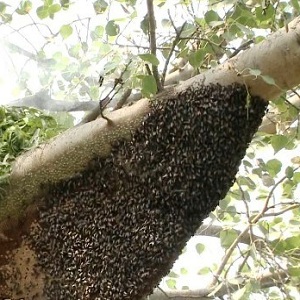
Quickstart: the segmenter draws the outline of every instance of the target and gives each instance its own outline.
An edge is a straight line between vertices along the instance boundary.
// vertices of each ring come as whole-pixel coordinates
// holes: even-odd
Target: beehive
[[[106,158],[95,158],[83,172],[50,188],[49,194],[43,201],[43,207],[31,235],[26,239],[37,254],[38,266],[46,275],[44,293],[46,299],[66,299],[137,300],[151,293],[162,277],[167,274],[187,241],[201,224],[202,220],[215,208],[233,183],[239,165],[248,145],[261,122],[266,108],[266,102],[254,96],[249,103],[246,87],[238,85],[224,87],[220,85],[205,86],[191,87],[175,96],[170,96],[166,101],[154,100],[151,105],[151,110],[137,130],[133,133],[130,141],[120,141],[114,145],[111,154]]]

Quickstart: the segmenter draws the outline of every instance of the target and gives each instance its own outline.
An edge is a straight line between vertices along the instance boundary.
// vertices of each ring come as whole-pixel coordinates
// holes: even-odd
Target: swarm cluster
[[[158,284],[162,276],[166,275],[187,241],[200,225],[202,220],[215,208],[233,183],[239,164],[252,137],[260,123],[267,104],[261,99],[252,97],[250,106],[246,106],[247,92],[243,86],[236,85],[225,87],[218,85],[211,85],[189,89],[164,101],[153,101],[151,111],[139,128],[134,132],[130,141],[121,141],[114,145],[110,157],[94,159],[85,171],[68,180],[54,186],[46,199],[36,227],[29,239],[38,256],[39,267],[46,273],[45,296],[49,299],[66,299],[137,300],[151,293],[154,286]]]

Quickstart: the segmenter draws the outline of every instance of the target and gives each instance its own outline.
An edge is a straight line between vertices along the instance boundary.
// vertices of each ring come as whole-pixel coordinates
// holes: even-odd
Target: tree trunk
[[[123,108],[108,115],[109,121],[100,119],[69,130],[51,141],[19,157],[14,166],[10,179],[10,183],[0,204],[0,251],[9,250],[11,255],[7,256],[0,252],[0,264],[8,275],[0,280],[0,296],[3,292],[7,297],[18,296],[17,291],[24,297],[44,297],[43,288],[45,284],[48,297],[56,297],[93,299],[99,295],[103,299],[138,299],[150,293],[161,277],[167,273],[187,240],[196,230],[205,216],[212,210],[225,195],[232,183],[239,164],[254,133],[260,124],[267,102],[300,83],[300,17],[289,24],[289,30],[282,29],[264,41],[218,67],[188,80],[181,84],[158,95],[154,101],[143,99],[131,106]],[[93,225],[86,219],[88,212],[97,222],[97,232],[92,232],[85,237],[96,256],[91,255],[91,263],[84,259],[90,250],[81,244],[83,232],[76,233],[75,227],[87,232]],[[72,228],[72,214],[76,215],[77,211],[86,213],[76,218],[87,223],[82,229],[79,224]],[[76,264],[77,260],[91,264],[86,272],[87,265],[82,265],[82,278],[78,274],[82,264]],[[88,239],[94,234],[99,240],[95,242]],[[71,272],[71,268],[77,269],[76,276]],[[11,279],[18,274],[18,283]],[[23,232],[30,236],[23,240]],[[37,211],[37,207],[43,210],[42,215]],[[32,226],[33,219],[38,223]],[[66,268],[59,269],[60,264]],[[98,262],[94,266],[93,259]]]

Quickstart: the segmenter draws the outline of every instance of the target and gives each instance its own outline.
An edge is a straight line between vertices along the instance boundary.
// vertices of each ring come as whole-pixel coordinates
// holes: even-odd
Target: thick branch
[[[247,85],[249,92],[253,95],[258,95],[267,100],[271,100],[277,97],[283,92],[299,84],[300,80],[300,16],[288,24],[289,31],[284,28],[269,36],[264,42],[257,44],[248,50],[229,60],[224,64],[219,66],[204,73],[198,75],[186,81],[177,87],[177,91],[185,90],[187,86],[194,85],[214,83],[218,83],[222,85],[227,85],[236,82]],[[250,75],[250,69],[259,69],[262,75],[267,75],[274,79],[276,85],[271,85],[264,81],[262,77]]]
[[[85,111],[91,110],[97,106],[99,106],[96,101],[86,101],[82,102],[78,101],[74,102],[75,101],[64,101],[52,99],[49,95],[49,92],[46,90],[42,90],[34,95],[29,96],[9,102],[7,105],[12,106],[19,106],[34,107],[38,109],[43,110],[59,112]]]

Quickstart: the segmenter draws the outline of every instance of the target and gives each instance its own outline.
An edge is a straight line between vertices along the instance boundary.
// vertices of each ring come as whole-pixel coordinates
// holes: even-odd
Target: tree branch
[[[168,10],[169,18],[176,33],[175,39],[173,41],[170,51],[166,60],[162,74],[161,83],[162,87],[164,87],[165,80],[168,67],[169,63],[174,51],[176,46],[180,40],[180,38],[182,31],[183,31],[186,24],[186,22],[185,21],[179,30],[178,31],[172,19],[169,11]]]
[[[163,292],[156,288],[154,292],[150,297],[149,295],[149,300],[165,300],[169,299],[176,300],[206,300],[213,299],[212,296],[217,297],[222,297],[230,292],[232,293],[240,289],[244,286],[248,279],[243,279],[241,283],[239,280],[239,284],[224,282],[220,285],[218,291],[211,295],[211,289],[208,287],[204,287],[200,289],[196,290],[171,290]],[[261,289],[269,288],[276,286],[276,282],[279,280],[288,280],[288,275],[287,270],[283,269],[275,273],[273,272],[267,271],[262,274],[256,276],[256,280],[260,285]]]
[[[149,34],[150,46],[151,54],[155,55],[156,57],[156,24],[154,10],[153,4],[153,0],[147,0],[147,5],[149,21]],[[156,82],[158,92],[162,91],[162,87],[161,82],[159,78],[159,74],[157,66],[152,65],[152,72]]]

